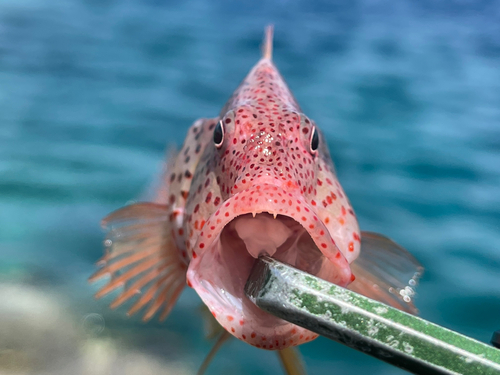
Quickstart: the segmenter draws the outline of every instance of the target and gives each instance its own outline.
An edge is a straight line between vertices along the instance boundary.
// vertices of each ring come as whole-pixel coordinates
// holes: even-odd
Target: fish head
[[[194,288],[220,324],[236,337],[255,346],[267,349],[281,349],[311,340],[317,335],[260,310],[244,296],[244,286],[254,264],[260,255],[267,255],[341,286],[347,286],[353,279],[349,265],[359,253],[359,243],[353,243],[353,236],[360,235],[356,219],[341,187],[338,183],[324,137],[313,121],[303,114],[285,82],[270,59],[264,57],[251,71],[224,107],[213,129],[213,142],[207,146],[194,176],[186,211],[187,228],[189,235],[187,247],[191,255],[187,276],[188,284]]]

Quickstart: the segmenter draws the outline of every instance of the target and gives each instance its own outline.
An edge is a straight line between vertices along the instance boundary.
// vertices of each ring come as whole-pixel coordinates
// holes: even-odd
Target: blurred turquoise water
[[[496,1],[276,1],[247,3],[224,1],[113,1],[78,0],[45,2],[35,0],[0,2],[0,275],[3,283],[34,287],[41,293],[52,293],[64,302],[64,311],[79,323],[90,313],[102,314],[106,325],[99,337],[111,337],[122,347],[165,360],[187,363],[194,371],[211,345],[204,337],[196,293],[187,290],[167,322],[142,324],[136,319],[127,319],[124,309],[113,312],[105,307],[111,299],[95,302],[91,297],[96,288],[85,282],[102,250],[99,221],[106,213],[139,196],[158,171],[167,143],[180,145],[189,126],[197,117],[214,116],[259,57],[264,25],[275,23],[275,61],[304,110],[326,133],[340,179],[358,215],[362,228],[387,234],[416,255],[426,268],[417,301],[422,317],[486,342],[500,325],[500,3]],[[301,347],[311,374],[350,373],[398,374],[403,372],[323,338]],[[219,355],[208,373],[275,373],[281,370],[274,355],[233,340]]]

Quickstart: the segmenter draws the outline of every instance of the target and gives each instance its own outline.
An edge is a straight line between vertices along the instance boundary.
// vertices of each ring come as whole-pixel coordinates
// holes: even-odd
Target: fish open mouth
[[[329,281],[344,286],[349,283],[351,275],[348,263],[335,244],[328,231],[311,206],[301,198],[272,185],[259,185],[238,193],[229,199],[206,223],[195,248],[195,252],[188,271],[188,280],[220,323],[229,331],[236,335],[245,336],[246,329],[250,324],[252,332],[260,331],[256,334],[284,334],[295,326],[258,309],[244,294],[244,287],[253,266],[259,256],[265,254]],[[232,323],[233,319],[240,321],[236,330]]]

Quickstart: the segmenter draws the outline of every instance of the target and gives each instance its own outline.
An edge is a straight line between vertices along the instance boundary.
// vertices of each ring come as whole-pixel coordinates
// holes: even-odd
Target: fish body
[[[262,57],[249,73],[216,117],[197,120],[189,130],[182,149],[169,159],[156,196],[153,202],[135,204],[116,211],[103,220],[108,233],[106,253],[101,261],[103,267],[93,276],[92,280],[111,273],[112,279],[97,293],[98,298],[124,285],[124,290],[112,304],[114,308],[136,295],[140,296],[129,312],[134,313],[149,303],[144,316],[148,320],[160,309],[162,318],[166,317],[186,284],[195,290],[220,324],[235,337],[259,348],[276,350],[298,345],[316,338],[316,334],[261,311],[245,297],[243,289],[252,267],[259,255],[266,254],[336,284],[392,304],[413,312],[412,295],[406,288],[414,283],[421,272],[420,266],[411,255],[387,238],[374,234],[368,235],[366,256],[356,263],[361,247],[362,237],[354,211],[337,178],[325,139],[319,128],[301,109],[271,58],[272,29],[268,28]],[[397,267],[391,265],[395,259],[399,262]]]

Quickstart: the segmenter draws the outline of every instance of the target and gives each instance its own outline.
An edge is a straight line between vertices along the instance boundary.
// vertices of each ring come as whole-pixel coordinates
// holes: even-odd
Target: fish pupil
[[[311,137],[310,146],[311,151],[313,152],[317,150],[319,146],[319,138],[318,133],[316,130],[316,128],[313,128]]]
[[[216,147],[218,148],[222,146],[224,135],[224,131],[222,123],[222,121],[219,121],[215,127],[214,129],[213,136],[213,140]]]

